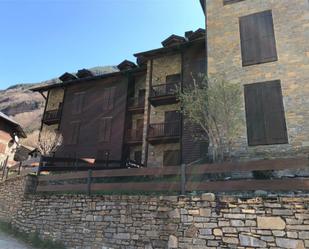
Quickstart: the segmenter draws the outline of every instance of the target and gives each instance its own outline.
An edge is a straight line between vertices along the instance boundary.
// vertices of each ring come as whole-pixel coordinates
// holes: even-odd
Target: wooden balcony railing
[[[58,123],[60,120],[61,114],[61,110],[60,108],[58,109],[50,110],[45,112],[43,116],[43,123],[47,124],[48,125]]]
[[[171,96],[169,95],[175,96],[177,91],[177,89],[180,85],[179,81],[174,83],[169,83],[157,85],[151,87],[150,97],[156,97]]]
[[[128,129],[126,135],[126,142],[129,143],[142,143],[143,133],[143,129]]]
[[[145,102],[145,98],[141,99],[139,98],[130,98],[128,101],[128,110],[135,113],[143,113],[144,109]]]
[[[151,124],[149,125],[148,136],[149,139],[159,138],[170,137],[179,137],[180,135],[180,122],[165,122],[167,123],[163,123]]]

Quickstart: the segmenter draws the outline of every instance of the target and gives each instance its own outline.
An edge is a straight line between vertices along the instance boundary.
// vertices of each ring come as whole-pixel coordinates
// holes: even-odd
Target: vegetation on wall
[[[235,143],[236,139],[240,134],[240,128],[243,121],[241,114],[241,90],[238,84],[233,84],[225,81],[223,76],[210,78],[201,76],[197,79],[194,77],[192,85],[179,91],[178,96],[182,106],[182,111],[189,121],[200,126],[202,132],[202,136],[208,137],[210,145],[209,152],[214,162],[215,161],[223,161],[231,158],[231,153],[232,147]]]
[[[65,247],[62,243],[53,241],[49,239],[43,240],[40,238],[38,233],[36,232],[37,233],[28,234],[21,232],[15,228],[9,223],[5,222],[0,222],[0,231],[1,231],[7,234],[11,235],[19,240],[23,241],[28,244],[29,244],[35,248],[42,249],[65,249]]]

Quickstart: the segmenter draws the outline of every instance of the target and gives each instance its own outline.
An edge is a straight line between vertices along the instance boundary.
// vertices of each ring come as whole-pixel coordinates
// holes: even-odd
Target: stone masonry
[[[301,249],[309,247],[309,195],[273,195],[263,198],[242,199],[231,196],[219,196],[209,193],[193,196],[120,196],[96,195],[92,196],[80,195],[23,195],[24,178],[17,178],[0,184],[0,218],[11,221],[13,225],[22,231],[28,233],[37,231],[42,238],[50,238],[64,242],[69,249],[155,249],[176,248],[180,249],[229,248],[269,248],[273,249],[282,248],[296,248]]]
[[[247,156],[251,155],[263,157],[284,156],[294,153],[308,153],[309,149],[309,90],[308,83],[309,61],[309,47],[308,43],[309,39],[309,3],[305,0],[249,0],[241,1],[231,4],[223,5],[223,0],[206,0],[208,63],[208,72],[210,77],[224,74],[225,79],[229,82],[242,85],[253,83],[280,79],[283,93],[283,97],[288,133],[289,144],[281,145],[259,146],[247,147],[246,127],[244,125],[242,129],[242,135],[234,149],[234,153]],[[278,58],[279,61],[244,67],[242,65],[240,41],[239,22],[240,17],[266,10],[272,10]],[[243,114],[245,120],[245,112]]]
[[[150,85],[156,86],[154,85],[164,84],[166,81],[166,75],[181,74],[182,61],[180,53],[175,53],[173,54],[169,54],[156,58],[155,58],[148,62],[147,72],[146,87],[146,99],[148,98],[150,89]],[[144,141],[143,150],[144,156],[147,151],[148,153],[148,158],[147,167],[163,167],[163,155],[165,150],[180,150],[180,142],[176,143],[152,145],[147,143],[147,141]],[[147,125],[148,115],[149,112],[149,123],[160,123],[164,122],[164,115],[165,111],[169,111],[180,110],[180,105],[178,104],[163,105],[155,107],[151,105],[146,100],[145,107],[144,120]],[[146,137],[147,131],[147,126],[144,129],[144,134]],[[148,145],[148,151],[145,150]]]

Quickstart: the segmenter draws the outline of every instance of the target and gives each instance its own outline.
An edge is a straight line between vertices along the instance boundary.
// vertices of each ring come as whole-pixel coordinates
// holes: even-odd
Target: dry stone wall
[[[9,217],[15,227],[27,233],[38,231],[42,238],[51,238],[64,242],[68,248],[81,249],[152,249],[177,248],[181,249],[228,248],[309,248],[309,195],[273,195],[263,198],[242,199],[231,196],[216,196],[212,194],[203,194],[195,196],[116,196],[98,195],[94,196],[78,195],[31,195],[24,196],[20,194],[24,182],[22,178],[0,184],[0,210],[0,218]]]

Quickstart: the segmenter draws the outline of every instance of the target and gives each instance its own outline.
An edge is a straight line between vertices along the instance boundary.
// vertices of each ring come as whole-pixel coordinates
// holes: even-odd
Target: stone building
[[[308,78],[309,66],[309,1],[303,0],[201,0],[206,15],[207,37],[208,73],[209,77],[215,77],[220,74],[224,74],[225,80],[233,84],[239,84],[243,92],[243,117],[245,122],[242,127],[242,133],[234,147],[234,154],[249,157],[266,157],[285,156],[308,153],[309,149],[309,84]]]
[[[150,167],[178,165],[182,162],[189,163],[199,160],[204,156],[208,146],[206,141],[196,141],[191,132],[198,129],[189,125],[184,119],[180,111],[180,105],[176,96],[177,89],[181,89],[193,83],[194,77],[205,73],[205,30],[199,29],[194,32],[192,31],[186,32],[184,37],[172,35],[162,42],[163,47],[161,48],[135,54],[135,56],[140,57],[147,61],[146,98],[144,117],[144,139],[142,155],[143,160]]]
[[[6,164],[9,166],[14,165],[14,157],[15,153],[18,143],[18,139],[21,138],[26,138],[26,134],[25,133],[19,124],[12,119],[6,115],[4,113],[0,112],[0,166]]]
[[[180,111],[180,105],[176,96],[177,90],[193,82],[193,77],[205,72],[205,30],[199,29],[194,32],[186,32],[185,37],[173,35],[162,42],[162,48],[136,54],[138,65],[126,60],[117,66],[120,71],[101,75],[94,75],[91,71],[84,69],[75,74],[66,73],[59,77],[61,82],[45,86],[40,86],[32,90],[41,92],[46,99],[46,104],[42,122],[42,131],[48,129],[60,131],[64,138],[64,143],[56,153],[56,157],[73,158],[93,158],[97,162],[130,160],[151,167],[170,166],[179,165],[183,162],[188,163],[201,159],[207,149],[207,141],[197,142],[191,135],[196,128],[184,121]]]

